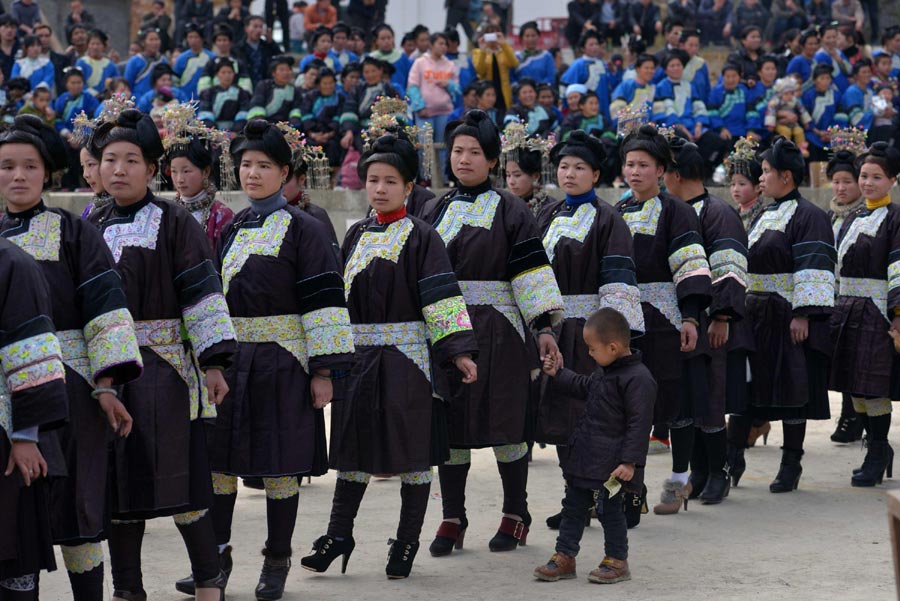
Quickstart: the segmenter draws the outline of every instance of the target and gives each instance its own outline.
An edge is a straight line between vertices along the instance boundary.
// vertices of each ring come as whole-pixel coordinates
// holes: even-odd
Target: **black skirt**
[[[880,310],[869,298],[839,296],[830,323],[832,340],[834,344],[834,361],[830,379],[830,388],[836,391],[848,393],[856,397],[883,398],[897,398],[895,385],[898,381],[896,365],[898,357],[891,339],[887,332],[891,325]]]
[[[754,326],[755,351],[751,356],[751,406],[747,414],[755,418],[769,420],[800,419],[822,420],[830,418],[828,391],[828,374],[830,363],[828,323],[820,319],[809,319],[809,336],[803,344],[795,345],[790,339],[790,323],[793,317],[791,305],[778,295],[767,293],[752,293],[747,295],[747,309]]]
[[[39,478],[26,487],[20,472],[17,468],[10,476],[0,475],[0,580],[56,569],[48,505],[48,490],[46,478]],[[5,467],[9,461],[11,446],[5,431],[0,428],[0,464]]]
[[[567,445],[578,419],[583,414],[587,400],[567,395],[555,384],[555,380],[542,375],[538,395],[534,438],[536,442],[559,445]],[[591,374],[596,368],[596,363],[590,356],[582,335],[585,320],[581,318],[566,318],[556,329],[558,334],[559,346],[566,367],[580,374]]]
[[[747,410],[749,392],[747,378],[747,351],[740,349],[730,351],[723,349],[711,350],[711,356],[709,377],[710,411],[708,417],[695,417],[695,425],[702,427],[719,427],[725,425],[725,415],[732,413],[741,414]]]
[[[97,401],[90,396],[91,388],[81,375],[66,366],[66,384],[69,401],[69,422],[62,428],[48,432],[46,436],[56,436],[61,449],[65,477],[50,479],[49,486],[53,540],[58,544],[78,544],[102,539],[104,524],[107,518],[106,493],[109,454],[108,445],[110,433],[107,420]]]
[[[217,410],[218,415],[210,445],[212,471],[242,476],[282,477],[287,476],[320,476],[328,471],[324,411],[312,406],[309,377],[293,354],[274,342],[260,343],[240,343],[233,365],[225,372],[230,391]]]
[[[417,364],[394,346],[357,347],[354,359],[354,366],[347,384],[346,398],[332,402],[331,467],[337,470],[389,474],[428,470],[432,466],[441,464],[450,456],[444,402],[433,396],[431,384]],[[447,378],[459,378],[458,374],[450,373]]]

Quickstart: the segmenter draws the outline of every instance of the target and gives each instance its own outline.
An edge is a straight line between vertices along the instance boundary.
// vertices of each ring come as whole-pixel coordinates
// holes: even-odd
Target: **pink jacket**
[[[444,115],[453,112],[454,106],[451,93],[459,88],[459,78],[457,68],[454,63],[445,57],[435,62],[430,53],[426,54],[416,59],[411,68],[408,79],[407,92],[410,98],[412,111],[417,112],[424,100],[424,108],[422,116],[429,117],[437,115]],[[443,87],[437,82],[448,84]]]

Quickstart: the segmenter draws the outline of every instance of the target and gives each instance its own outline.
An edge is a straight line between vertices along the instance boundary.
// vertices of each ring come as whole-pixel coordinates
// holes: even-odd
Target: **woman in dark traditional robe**
[[[215,499],[213,511],[217,542],[228,556],[238,476],[262,477],[266,493],[268,535],[263,553],[265,557],[256,592],[258,599],[280,599],[290,567],[291,541],[298,510],[298,476],[324,474],[328,469],[323,408],[332,400],[332,372],[349,368],[354,350],[337,254],[328,251],[332,241],[322,223],[298,208],[288,205],[282,190],[291,168],[292,150],[281,129],[260,119],[249,121],[242,136],[232,141],[231,151],[239,168],[241,187],[247,195],[251,206],[238,213],[219,239],[218,252],[224,289],[239,342],[235,363],[227,372],[230,393],[220,408],[212,437],[211,450]]]
[[[228,366],[237,345],[207,237],[195,218],[178,205],[154,196],[146,185],[156,174],[158,159],[165,153],[156,126],[150,117],[130,108],[94,131],[93,141],[102,153],[100,176],[116,202],[90,215],[100,228],[123,282],[128,308],[133,317],[144,366],[143,378],[124,386],[121,399],[134,418],[134,428],[129,438],[116,440],[110,472],[111,523],[108,534],[115,600],[146,599],[141,576],[141,547],[146,519],[172,515],[189,551],[198,599],[220,599],[226,580],[220,569],[212,522],[208,513],[212,497],[206,441],[201,418],[212,417],[228,389],[222,371]],[[201,392],[200,378],[204,375],[207,394]],[[146,457],[156,457],[156,462],[148,463]]]
[[[52,544],[47,485],[48,466],[38,442],[38,430],[52,430],[62,425],[67,418],[65,371],[60,344],[54,333],[49,287],[41,269],[31,257],[11,242],[0,238],[0,302],[0,462],[10,474],[0,473],[0,598],[16,601],[29,601],[37,598],[37,572],[56,568]]]
[[[510,192],[525,201],[533,215],[537,218],[545,204],[552,204],[555,200],[543,190],[542,185],[549,182],[542,182],[545,161],[548,161],[548,143],[540,138],[526,136],[524,126],[516,121],[506,125],[504,134],[501,161],[506,186]]]
[[[426,223],[407,215],[405,203],[419,169],[416,149],[408,140],[389,135],[380,138],[360,161],[359,171],[375,214],[353,225],[344,240],[345,284],[356,349],[347,398],[332,408],[331,463],[338,472],[328,532],[314,543],[312,553],[301,561],[304,568],[323,573],[334,559],[343,554],[343,569],[354,548],[353,523],[372,473],[401,475],[401,520],[391,545],[386,572],[389,579],[407,578],[420,545],[419,538],[428,503],[433,467],[449,458],[444,401],[433,397],[432,372],[456,365],[467,385],[475,382],[478,371],[472,358],[478,350],[466,307],[441,237]]]
[[[857,163],[857,154],[848,149],[837,150],[826,166],[826,175],[831,180],[834,196],[830,202],[829,215],[836,244],[843,224],[851,215],[865,208],[865,199],[859,188],[859,167]],[[832,441],[840,443],[851,443],[862,439],[866,414],[858,414],[854,408],[851,394],[843,393],[841,413],[834,432],[830,437]],[[836,286],[839,295],[839,282],[840,274],[836,272]],[[859,130],[864,137],[865,132]]]
[[[50,286],[53,318],[62,349],[69,406],[69,421],[64,428],[46,434],[57,440],[42,441],[42,445],[60,445],[64,453],[59,457],[48,456],[52,471],[62,476],[50,480],[51,525],[54,541],[63,545],[62,552],[76,601],[103,601],[103,552],[100,544],[106,519],[107,421],[118,435],[126,436],[132,428],[132,419],[113,389],[139,377],[142,365],[135,336],[133,320],[127,308],[121,282],[102,236],[92,225],[63,210],[45,207],[40,195],[52,172],[65,165],[65,144],[55,130],[33,116],[20,116],[0,139],[0,192],[7,202],[7,214],[0,218],[0,235],[20,247],[38,261]]]
[[[166,136],[163,142],[167,148],[165,159],[169,165],[172,182],[176,192],[175,201],[189,212],[203,228],[212,249],[215,249],[217,241],[223,229],[233,218],[233,211],[215,197],[218,190],[213,178],[214,157],[218,150],[213,147],[216,142],[213,131],[175,116],[194,113],[175,110],[170,110],[163,114]],[[219,153],[227,153],[229,149],[218,149]],[[220,176],[219,186],[225,186]],[[222,161],[224,157],[220,156],[218,160]],[[230,166],[230,159],[225,163]]]
[[[900,172],[900,151],[883,142],[876,142],[861,159],[859,185],[866,202],[863,209],[850,215],[840,229],[837,246],[838,294],[831,320],[831,331],[834,347],[831,388],[851,396],[855,410],[866,423],[867,451],[863,465],[852,474],[851,485],[855,487],[870,487],[882,482],[885,472],[891,477],[894,452],[888,442],[893,399],[900,398],[900,358],[890,338],[900,336],[900,208],[890,202],[890,192]]]
[[[572,133],[566,142],[553,148],[551,156],[557,168],[557,179],[566,196],[563,200],[550,199],[538,214],[538,225],[543,234],[543,243],[565,301],[566,319],[555,329],[565,366],[580,374],[589,375],[596,369],[596,363],[590,356],[582,331],[588,317],[602,307],[613,307],[627,318],[634,335],[643,334],[644,320],[640,307],[640,292],[637,286],[631,232],[619,213],[610,205],[596,196],[594,188],[601,175],[601,168],[606,158],[602,142],[580,130]],[[561,459],[568,456],[568,445],[578,420],[584,410],[586,401],[564,394],[551,379],[541,397],[537,414],[536,441],[556,445]],[[561,513],[547,519],[548,527],[559,528]]]
[[[708,351],[705,308],[709,305],[711,289],[710,270],[697,215],[694,209],[678,198],[659,190],[659,180],[672,162],[671,152],[665,139],[653,125],[645,125],[622,140],[623,173],[631,188],[632,196],[616,205],[633,234],[635,263],[646,334],[635,341],[635,347],[642,351],[645,363],[659,384],[653,424],[669,427],[672,450],[672,475],[664,481],[661,502],[653,508],[656,514],[676,514],[689,495],[688,468],[694,441],[693,419],[709,416]]]
[[[504,489],[503,516],[499,530],[490,543],[491,551],[508,551],[525,542],[531,521],[526,502],[527,456],[534,384],[539,366],[538,348],[542,357],[559,352],[552,328],[562,318],[563,300],[540,240],[538,227],[528,207],[508,192],[492,189],[489,171],[496,165],[501,149],[498,129],[485,112],[473,109],[448,132],[451,171],[457,184],[455,189],[426,203],[422,217],[434,226],[447,247],[454,270],[471,316],[478,342],[478,382],[469,385],[437,376],[439,394],[449,402],[448,421],[451,452],[449,461],[439,468],[444,519],[430,548],[432,556],[443,556],[460,547],[467,524],[465,505],[465,487],[473,448],[493,447]],[[537,332],[537,349],[532,331]]]
[[[251,105],[251,93],[239,86],[237,79],[237,62],[229,57],[218,57],[210,62],[214,84],[199,92],[199,103],[197,109],[197,115],[200,120],[205,122],[211,127],[215,127],[222,130],[241,131],[248,117],[248,110]]]
[[[262,118],[272,123],[288,122],[295,127],[299,127],[301,123],[301,90],[293,85],[292,76],[292,69],[295,62],[293,57],[289,55],[279,55],[270,60],[269,71],[271,78],[260,81],[256,86],[250,102],[250,109],[247,114],[246,119]]]
[[[710,266],[712,285],[707,334],[711,351],[709,400],[709,414],[704,417],[694,417],[695,441],[691,465],[689,498],[699,498],[703,504],[718,504],[728,495],[731,482],[728,476],[727,453],[726,414],[746,411],[748,391],[747,372],[747,356],[752,347],[752,327],[744,318],[747,275],[747,235],[739,215],[726,201],[709,193],[703,184],[705,167],[703,156],[697,146],[678,137],[669,140],[674,160],[663,177],[667,190],[691,206],[699,218],[701,235]]]
[[[784,438],[781,466],[769,488],[772,493],[790,492],[797,488],[802,470],[801,462],[807,419],[826,419],[830,417],[828,397],[828,371],[831,354],[828,320],[834,305],[835,252],[831,227],[827,215],[800,195],[798,187],[807,170],[800,149],[790,141],[778,135],[770,148],[760,155],[763,173],[760,182],[763,193],[775,199],[756,220],[748,233],[748,273],[747,316],[753,324],[755,350],[750,359],[752,382],[751,415],[764,419],[782,421]],[[747,434],[735,432],[736,440]]]
[[[301,101],[301,117],[302,131],[314,143],[322,147],[328,159],[329,165],[334,173],[340,167],[344,153],[339,136],[340,118],[343,112],[344,95],[336,89],[336,76],[333,70],[326,68],[320,70],[315,80],[316,88],[305,95]]]

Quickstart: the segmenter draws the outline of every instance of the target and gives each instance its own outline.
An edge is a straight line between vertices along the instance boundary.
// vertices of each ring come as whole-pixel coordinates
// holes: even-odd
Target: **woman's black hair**
[[[672,162],[667,168],[668,172],[678,173],[683,180],[698,181],[702,181],[704,177],[705,162],[701,154],[697,145],[682,138],[677,136],[669,141],[669,145],[672,155]]]
[[[360,180],[365,180],[369,167],[376,163],[385,163],[397,169],[406,184],[416,180],[419,168],[418,154],[414,146],[408,139],[392,134],[386,134],[377,139],[370,149],[363,154],[358,163],[357,169]]]
[[[731,71],[735,71],[739,76],[742,75],[742,68],[734,63],[727,63],[721,68],[721,73],[724,77],[725,72],[730,70]]]
[[[835,21],[831,21],[822,24],[818,26],[817,30],[819,37],[823,37],[826,31],[833,30],[839,33],[840,29],[839,24]]]
[[[151,33],[156,33],[161,38],[160,32],[159,28],[151,27],[149,28],[145,28],[139,31],[137,38],[138,44],[139,42],[142,46],[145,41],[147,36]]]
[[[376,40],[380,32],[387,29],[396,40],[396,35],[392,27],[386,23],[382,22],[382,23],[375,25],[372,30],[372,35],[373,41]]]
[[[539,34],[540,36],[541,32],[538,25],[536,21],[528,21],[521,26],[519,32],[519,36],[520,38],[524,37],[524,33],[528,30],[533,30]]]
[[[857,180],[859,176],[859,165],[857,161],[858,157],[851,152],[846,150],[840,150],[828,161],[826,169],[826,175],[830,180],[836,173],[843,172],[847,172],[851,174],[854,180]]]
[[[647,49],[647,42],[639,37],[632,37],[628,42],[628,48],[629,52],[633,55],[638,55],[646,53]]]
[[[109,36],[103,31],[99,29],[94,29],[90,31],[88,39],[89,41],[94,38],[99,39],[104,45],[108,44],[109,40]]]
[[[224,57],[217,57],[212,61],[213,65],[213,71],[214,75],[218,76],[219,71],[223,68],[227,67],[231,69],[236,72],[235,67],[235,63],[231,58],[222,56]]]
[[[487,113],[478,109],[473,109],[467,113],[459,120],[449,123],[446,130],[447,147],[452,148],[455,138],[461,135],[470,136],[476,139],[481,147],[487,160],[495,160],[500,156],[501,148],[500,136],[496,125]]]
[[[811,78],[813,81],[817,78],[822,75],[828,75],[833,78],[833,70],[831,65],[820,63],[815,66],[812,72]]]
[[[150,78],[151,87],[154,87],[159,79],[165,75],[174,75],[172,67],[167,64],[161,62],[154,66],[151,71]]]
[[[886,142],[875,142],[859,160],[859,167],[865,164],[870,164],[879,165],[889,178],[896,178],[900,171],[900,150]]]
[[[84,73],[80,67],[74,66],[69,66],[62,69],[64,83],[67,83],[71,77],[80,77],[84,82],[85,78]]]
[[[448,46],[450,42],[448,35],[444,32],[437,31],[431,34],[429,38],[430,44],[434,45],[438,39],[443,39]]]
[[[792,172],[795,187],[799,187],[803,181],[807,170],[805,161],[800,150],[791,140],[779,135],[775,137],[770,147],[759,155],[760,162],[765,161],[769,163],[772,168],[780,172]]]
[[[540,151],[534,150],[519,149],[515,162],[524,173],[533,176],[540,176],[542,172],[542,156]]]
[[[801,33],[800,28],[790,28],[783,32],[778,41],[780,46],[786,46],[792,40],[798,37]]]
[[[16,116],[12,126],[0,136],[0,145],[11,143],[21,143],[33,145],[43,160],[48,177],[51,173],[64,169],[67,165],[67,157],[65,144],[57,131],[52,127],[46,125],[37,116],[24,114]]]
[[[35,35],[30,34],[25,36],[22,40],[22,48],[24,49],[35,45],[40,46],[41,44],[40,39]]]
[[[597,40],[598,44],[603,45],[605,41],[603,35],[599,32],[595,30],[588,30],[582,34],[578,41],[578,47],[583,48],[586,44],[588,40],[592,38]]]
[[[686,51],[679,49],[672,49],[663,57],[661,65],[665,71],[672,60],[677,60],[682,63],[682,66],[686,66],[690,59]]]
[[[349,38],[351,31],[350,26],[346,23],[342,21],[338,21],[332,28],[332,37],[339,33],[345,33]]]
[[[749,36],[749,35],[755,31],[761,35],[762,31],[759,26],[753,25],[748,25],[742,29],[739,36],[739,40],[742,41],[746,40]]]
[[[800,37],[799,42],[801,46],[805,45],[808,40],[814,37],[818,39],[819,35],[816,29],[810,28],[801,33]]]
[[[314,31],[311,36],[311,40],[310,41],[312,46],[315,46],[319,38],[326,35],[333,39],[333,32],[330,28],[323,26],[318,26]]]
[[[649,62],[653,63],[654,67],[658,66],[659,62],[655,56],[650,54],[644,53],[640,53],[635,62],[635,69],[640,68],[644,63]]]
[[[341,73],[343,78],[347,73],[356,72],[361,74],[362,68],[361,63],[357,62],[350,62],[343,66]]]
[[[370,55],[366,55],[362,60],[360,64],[361,69],[366,65],[370,65],[385,72],[387,62]]]
[[[448,44],[451,43],[460,44],[461,41],[459,33],[456,29],[447,29],[443,32],[448,39]]]
[[[269,62],[268,67],[268,73],[273,74],[275,70],[279,65],[284,64],[293,69],[295,62],[294,57],[288,54],[280,54],[272,57]]]
[[[475,80],[476,86],[476,93],[479,98],[489,89],[495,89],[492,81],[484,80]]]
[[[414,42],[414,44],[416,40],[416,36],[412,31],[405,33],[401,39],[401,45],[405,44],[408,42]]]
[[[336,79],[336,75],[334,71],[328,67],[324,67],[318,71],[317,76],[315,80],[315,84],[318,85],[324,78],[329,77]]]
[[[579,107],[583,106],[589,98],[597,98],[599,101],[599,96],[592,90],[588,90],[586,93],[582,94],[578,102]]]
[[[551,84],[544,82],[537,84],[536,92],[539,96],[542,91],[550,91],[553,96],[555,102],[557,98],[557,92]]]
[[[854,76],[858,75],[861,69],[865,67],[869,67],[874,72],[874,64],[872,60],[866,57],[863,57],[858,59],[856,63],[853,65],[852,74]]]
[[[622,142],[620,151],[622,161],[624,164],[628,153],[635,151],[643,151],[650,155],[659,166],[666,168],[671,164],[672,160],[671,151],[665,137],[662,136],[654,125],[646,124],[627,136]]]
[[[520,91],[523,87],[531,87],[537,94],[537,83],[533,78],[529,77],[522,77],[517,83],[514,92],[517,99]]]
[[[591,136],[582,130],[576,130],[571,132],[564,142],[555,145],[551,151],[550,156],[553,165],[558,166],[563,157],[570,156],[579,158],[586,162],[593,170],[600,171],[607,158],[607,154],[601,141],[595,137]]]
[[[213,163],[213,154],[207,146],[201,141],[195,137],[191,136],[190,141],[186,144],[180,144],[176,145],[166,153],[166,158],[170,164],[173,159],[180,157],[186,158],[195,166],[201,170],[212,167]]]
[[[245,126],[242,134],[233,139],[230,147],[231,153],[235,160],[236,165],[240,165],[240,157],[246,151],[253,150],[263,152],[281,167],[292,165],[292,151],[282,132],[277,126],[262,119],[251,119]]]
[[[156,125],[151,117],[135,109],[127,109],[120,114],[115,121],[106,122],[100,125],[92,136],[95,146],[101,154],[105,147],[115,142],[124,141],[139,147],[146,162],[154,164],[163,156],[165,151]]]
[[[756,64],[757,71],[761,70],[763,66],[767,63],[771,63],[778,67],[779,63],[779,59],[775,55],[771,54],[764,54],[757,59]]]
[[[306,65],[301,69],[304,74],[313,69],[317,71],[326,67],[326,64],[321,59],[315,58],[306,63]]]

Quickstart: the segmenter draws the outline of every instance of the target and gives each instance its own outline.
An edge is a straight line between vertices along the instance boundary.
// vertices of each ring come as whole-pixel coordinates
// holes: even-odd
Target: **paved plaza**
[[[337,560],[326,575],[311,574],[299,567],[299,558],[307,553],[313,540],[326,530],[334,483],[334,472],[301,487],[300,512],[293,540],[294,560],[284,599],[418,601],[593,599],[639,601],[811,600],[874,601],[896,598],[884,491],[900,488],[900,476],[875,489],[853,489],[849,483],[851,470],[863,461],[861,445],[838,446],[829,441],[834,422],[810,422],[799,491],[777,496],[767,492],[780,460],[781,425],[774,426],[767,445],[747,450],[748,468],[739,486],[721,506],[705,506],[692,501],[687,511],[674,516],[645,515],[639,527],[629,532],[632,581],[605,587],[586,582],[587,573],[603,558],[603,537],[598,521],[586,532],[578,560],[579,579],[553,583],[534,582],[531,571],[552,555],[556,532],[547,529],[543,519],[558,510],[563,487],[554,448],[536,449],[529,476],[529,505],[535,521],[526,546],[510,553],[491,553],[486,546],[500,521],[501,487],[491,451],[474,452],[467,497],[470,525],[463,550],[435,560],[426,551],[441,518],[440,491],[436,476],[422,538],[423,546],[408,581],[387,581],[384,574],[388,539],[394,536],[399,514],[399,480],[373,480],[361,507],[355,534],[357,546],[344,576]],[[233,537],[235,567],[227,592],[227,599],[252,600],[261,564],[266,525],[264,492],[240,488]],[[189,573],[186,552],[171,518],[148,522],[143,554],[145,587],[152,601],[189,599],[174,590],[174,580]],[[670,455],[650,455],[647,473],[651,505],[657,500],[663,479],[671,472]],[[65,571],[42,574],[41,600],[70,599]],[[832,393],[832,414],[840,413],[840,397]],[[107,563],[107,588],[112,592]]]

